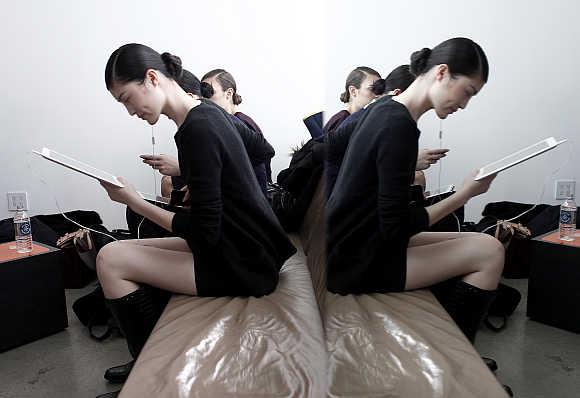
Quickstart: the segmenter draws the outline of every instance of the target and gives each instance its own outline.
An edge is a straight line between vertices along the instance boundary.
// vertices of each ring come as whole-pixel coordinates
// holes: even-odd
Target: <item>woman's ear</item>
[[[449,76],[449,68],[447,64],[440,64],[435,67],[435,79],[438,81],[442,81],[448,74]]]
[[[153,87],[157,87],[159,84],[159,76],[157,71],[153,69],[147,69],[145,75],[145,82],[146,82],[150,83]]]
[[[350,98],[353,98],[357,96],[358,90],[355,86],[351,85],[348,87]]]
[[[233,99],[234,92],[233,88],[228,88],[225,92],[225,96],[228,101],[232,99]]]

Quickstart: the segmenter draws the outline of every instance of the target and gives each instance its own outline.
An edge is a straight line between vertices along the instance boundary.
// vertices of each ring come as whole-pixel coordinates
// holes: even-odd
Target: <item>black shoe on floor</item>
[[[495,372],[498,370],[498,366],[496,361],[494,359],[481,356],[482,359],[491,372]]]
[[[509,397],[513,397],[514,396],[513,393],[512,389],[508,386],[507,385],[503,385],[503,387],[506,392],[509,396]]]
[[[96,398],[117,398],[120,392],[120,390],[118,391],[116,391],[103,394],[97,396]]]
[[[126,381],[131,371],[135,361],[133,360],[128,363],[121,365],[112,367],[106,370],[104,377],[107,380],[112,383],[122,383]]]

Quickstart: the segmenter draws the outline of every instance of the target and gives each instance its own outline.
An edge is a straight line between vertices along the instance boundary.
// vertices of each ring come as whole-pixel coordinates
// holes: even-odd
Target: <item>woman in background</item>
[[[230,73],[223,69],[214,69],[205,74],[202,78],[201,87],[202,96],[210,100],[221,107],[227,112],[240,120],[249,128],[257,133],[262,134],[261,129],[251,117],[239,111],[238,107],[242,102],[242,98],[237,92],[237,85],[234,78]],[[271,163],[268,161],[263,164],[253,166],[254,170],[260,184],[265,189],[267,182],[272,182],[271,173]]]
[[[340,101],[346,104],[346,109],[340,111],[331,117],[325,125],[323,129],[324,134],[327,135],[336,130],[346,118],[365,107],[370,102],[377,97],[373,90],[374,83],[381,78],[380,74],[372,68],[364,66],[359,66],[348,74],[345,84],[345,90],[340,96]]]

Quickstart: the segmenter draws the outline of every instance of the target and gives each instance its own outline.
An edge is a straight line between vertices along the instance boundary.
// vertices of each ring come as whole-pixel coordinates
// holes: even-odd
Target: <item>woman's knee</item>
[[[476,243],[481,250],[482,258],[485,269],[489,272],[500,274],[503,270],[505,255],[505,249],[502,243],[493,236],[485,234],[480,234],[477,238],[478,242]]]
[[[100,281],[104,277],[109,276],[114,273],[117,267],[118,261],[120,257],[122,249],[120,242],[113,242],[106,245],[100,249],[97,255],[96,262],[96,266],[97,274]]]

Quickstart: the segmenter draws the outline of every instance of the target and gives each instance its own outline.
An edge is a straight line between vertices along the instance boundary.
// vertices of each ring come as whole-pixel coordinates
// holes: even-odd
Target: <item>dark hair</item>
[[[110,89],[115,82],[120,82],[124,83],[134,81],[144,82],[145,74],[148,69],[154,69],[159,71],[169,78],[177,81],[181,76],[182,72],[181,59],[178,57],[167,52],[160,54],[151,48],[142,44],[131,43],[122,46],[113,52],[110,56],[106,65],[105,74],[105,81],[107,89]]]
[[[224,91],[231,88],[234,91],[233,100],[234,105],[238,105],[242,103],[242,98],[237,92],[236,82],[231,74],[223,69],[214,69],[207,73],[202,77],[201,81],[215,77]],[[214,93],[213,87],[208,83],[202,81],[201,90],[202,94],[204,98],[211,98]]]
[[[391,72],[387,77],[383,79],[379,79],[374,82],[371,89],[375,95],[381,95],[397,89],[404,91],[408,88],[415,79],[415,76],[410,73],[409,69],[409,65],[400,65]]]
[[[484,83],[488,81],[489,69],[488,60],[482,48],[475,42],[467,38],[452,38],[441,43],[432,49],[426,48],[415,52],[411,55],[410,72],[416,76],[423,74],[430,70],[433,66],[441,64],[447,64],[452,75],[457,75],[472,76],[479,75],[482,79]]]
[[[370,75],[374,76],[381,77],[379,73],[373,69],[369,67],[363,66],[359,66],[349,73],[346,80],[345,87],[345,91],[340,96],[341,102],[345,103],[349,103],[350,97],[349,86],[353,86],[359,89],[363,81],[366,77]]]
[[[179,85],[185,92],[195,94],[193,95],[201,96],[201,89],[200,87],[201,83],[199,79],[193,74],[187,70],[183,68],[181,77],[176,81]]]
[[[411,74],[409,65],[400,65],[393,70],[385,79],[385,93],[398,89],[405,91],[409,87],[416,77],[412,74]]]

